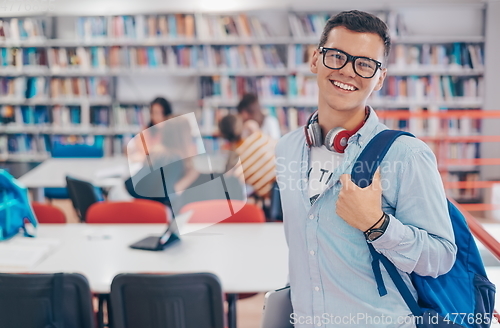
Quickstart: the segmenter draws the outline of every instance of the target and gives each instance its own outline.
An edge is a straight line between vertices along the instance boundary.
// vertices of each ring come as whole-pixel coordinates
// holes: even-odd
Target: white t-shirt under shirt
[[[312,205],[317,198],[328,186],[334,171],[342,162],[344,158],[344,154],[330,151],[323,145],[320,147],[312,147],[310,154],[310,163],[308,172],[308,188],[310,201]]]

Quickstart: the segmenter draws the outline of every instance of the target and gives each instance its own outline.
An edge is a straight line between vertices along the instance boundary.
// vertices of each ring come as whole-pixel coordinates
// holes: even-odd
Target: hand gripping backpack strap
[[[351,179],[357,185],[362,188],[369,186],[372,182],[373,176],[388,151],[395,140],[400,136],[405,135],[415,137],[411,134],[406,132],[393,130],[384,130],[372,138],[359,156],[353,167]],[[408,307],[415,316],[423,316],[422,311],[408,288],[393,263],[389,261],[386,257],[376,251],[370,243],[367,243],[372,257],[372,267],[380,296],[386,295],[387,291],[384,284],[380,268],[380,261],[383,264]]]

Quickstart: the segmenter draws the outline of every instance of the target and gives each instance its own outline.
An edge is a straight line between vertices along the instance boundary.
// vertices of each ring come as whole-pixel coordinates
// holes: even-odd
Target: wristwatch
[[[389,224],[390,218],[386,213],[384,213],[383,222],[380,228],[370,229],[364,232],[366,240],[373,242],[374,241],[381,237],[385,232]]]

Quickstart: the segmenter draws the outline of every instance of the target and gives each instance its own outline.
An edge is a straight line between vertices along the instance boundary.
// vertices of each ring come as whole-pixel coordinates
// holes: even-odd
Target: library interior
[[[500,283],[500,64],[500,0],[371,1],[281,0],[187,0],[183,1],[137,0],[2,0],[0,7],[0,326],[5,327],[38,327],[63,322],[72,327],[211,327],[270,328],[271,313],[262,310],[274,297],[266,292],[298,284],[292,264],[298,248],[290,244],[303,242],[309,248],[313,239],[306,217],[298,218],[292,214],[291,190],[280,190],[280,159],[274,150],[301,137],[306,152],[314,119],[324,117],[326,100],[315,61],[334,76],[347,69],[354,74],[350,81],[367,80],[358,71],[376,61],[363,53],[320,47],[322,32],[330,18],[349,9],[367,12],[387,24],[392,49],[372,76],[386,75],[381,88],[375,88],[366,100],[366,127],[373,115],[389,129],[412,133],[433,155],[433,163],[444,196],[463,214],[476,243],[489,280]],[[365,236],[338,217],[320,219],[316,228],[342,220],[338,233]],[[346,154],[325,154],[346,164],[358,128],[345,138]],[[361,85],[332,82],[345,99]],[[326,188],[338,183],[336,163],[328,176],[322,168]],[[304,202],[313,210],[316,202],[325,206],[323,193],[333,192],[331,188]],[[290,239],[299,220],[305,229],[304,240]],[[329,67],[327,55],[334,50],[336,60],[346,60],[337,67]],[[390,222],[397,219],[397,209],[386,210],[388,196],[382,194],[383,210],[391,213]],[[302,256],[326,256],[321,245]],[[431,179],[434,171],[421,174],[420,179]],[[316,268],[312,261],[303,264],[313,272]],[[296,149],[280,150],[288,158]],[[414,181],[416,199],[420,183]],[[292,293],[292,305],[299,307]],[[312,184],[304,189],[311,195]]]

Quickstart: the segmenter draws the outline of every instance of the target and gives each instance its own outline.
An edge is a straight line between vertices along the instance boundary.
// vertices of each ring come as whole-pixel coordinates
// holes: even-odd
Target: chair
[[[224,328],[224,313],[222,289],[218,278],[210,273],[191,273],[189,274],[163,275],[143,274],[120,274],[114,278],[111,287],[111,327],[118,328],[154,327],[171,328]]]
[[[82,144],[68,145],[55,144],[52,149],[51,156],[54,158],[100,158],[104,156],[103,148],[101,147],[86,145]],[[67,188],[62,188],[53,187],[44,189],[45,197],[49,199],[69,199],[69,194]]]
[[[155,201],[142,199],[138,199],[131,202],[101,202],[91,205],[86,214],[86,223],[93,224],[104,224],[123,223],[127,224],[144,223],[168,223],[168,212],[166,206]]]
[[[44,224],[62,224],[66,223],[66,218],[64,212],[59,208],[52,205],[41,203],[36,202],[32,202],[32,206],[33,210],[38,222]]]
[[[81,221],[84,222],[86,218],[86,214],[89,207],[93,204],[98,202],[103,201],[103,195],[90,183],[86,181],[81,180],[66,176],[67,188],[73,205]]]
[[[88,282],[84,276],[75,273],[69,274],[10,274],[0,273],[0,319],[2,328],[45,327],[88,328],[95,328],[94,314],[92,306],[92,297]]]
[[[211,200],[195,202],[186,205],[181,208],[180,213],[184,213],[192,210],[193,213],[189,221],[191,223],[259,223],[265,222],[265,216],[263,211],[257,206],[253,204],[248,204],[239,200],[232,200],[231,203],[233,211],[238,211],[231,216],[231,211],[227,200],[218,199],[216,200]],[[225,219],[220,222],[220,217],[228,217]]]

